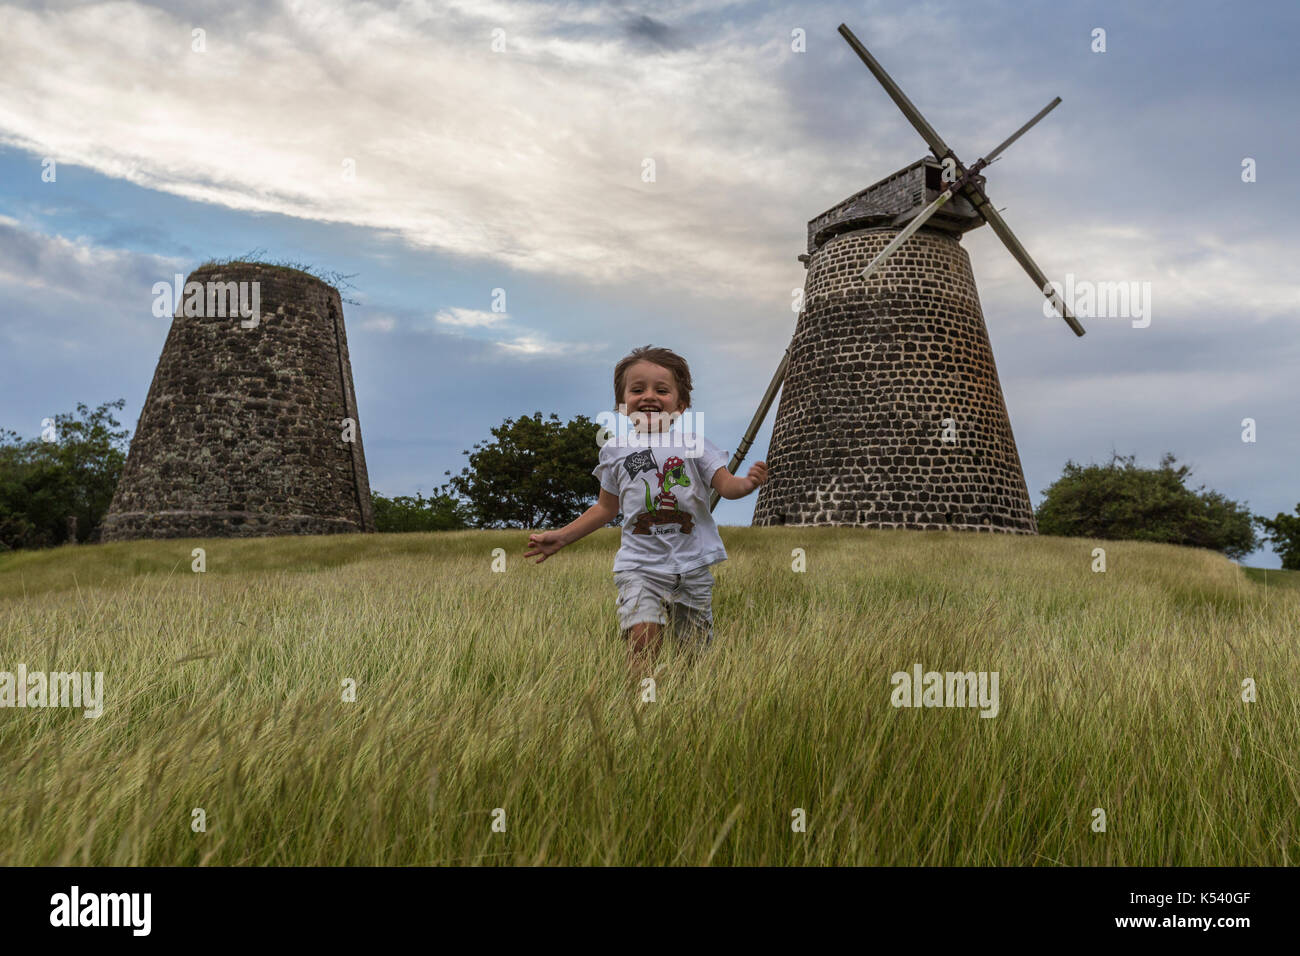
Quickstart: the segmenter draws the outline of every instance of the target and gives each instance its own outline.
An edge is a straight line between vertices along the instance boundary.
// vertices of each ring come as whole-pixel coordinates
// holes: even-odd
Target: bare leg
[[[634,625],[625,632],[629,649],[629,663],[634,678],[652,676],[654,662],[662,643],[662,626],[654,622],[642,622]]]

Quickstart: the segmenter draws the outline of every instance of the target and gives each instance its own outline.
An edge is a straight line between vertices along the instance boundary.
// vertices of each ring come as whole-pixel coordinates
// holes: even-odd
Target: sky
[[[123,397],[122,423],[134,430],[170,321],[152,315],[153,286],[210,259],[262,254],[350,277],[345,314],[363,440],[373,489],[387,495],[433,492],[495,425],[524,414],[594,417],[613,406],[613,365],[636,345],[666,345],[689,359],[705,434],[729,452],[735,449],[794,331],[808,219],[927,153],[926,146],[835,30],[846,21],[965,163],[972,163],[1054,98],[1063,103],[986,170],[988,194],[1048,277],[1063,284],[1126,282],[1151,290],[1147,317],[1091,316],[1083,339],[1043,312],[1041,295],[988,228],[964,235],[1033,503],[1069,461],[1107,463],[1116,452],[1153,467],[1167,451],[1193,467],[1192,479],[1270,516],[1300,503],[1300,237],[1293,225],[1298,191],[1288,159],[1299,154],[1300,4],[1293,2],[805,2],[233,2],[0,4],[0,427],[34,437],[44,417]],[[757,495],[717,505],[719,524],[749,525]],[[767,457],[775,406],[748,458]],[[1262,549],[1242,563],[1278,568],[1278,556]],[[1255,420],[1255,441],[1242,441],[1245,418]]]

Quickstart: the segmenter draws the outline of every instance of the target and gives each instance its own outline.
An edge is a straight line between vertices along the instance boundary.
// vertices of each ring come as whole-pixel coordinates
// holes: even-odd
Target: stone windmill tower
[[[752,524],[825,524],[1036,533],[1036,525],[968,257],[959,240],[963,232],[988,222],[1078,336],[1084,332],[984,194],[982,169],[1061,101],[1057,98],[986,157],[966,168],[845,25],[839,29],[935,153],[838,203],[808,224],[804,307],[792,341],[731,465],[734,473],[768,411],[778,388],[784,384],[768,458],[772,478],[760,491]]]
[[[258,263],[203,266],[191,274],[183,290],[130,449],[124,471],[103,527],[103,540],[182,537],[229,537],[374,531],[374,521],[339,292],[327,283],[298,270]],[[240,314],[236,303],[257,304]]]

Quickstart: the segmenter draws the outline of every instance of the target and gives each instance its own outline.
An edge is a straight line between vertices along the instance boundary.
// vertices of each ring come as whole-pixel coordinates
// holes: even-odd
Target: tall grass
[[[1300,768],[1300,589],[1255,584],[1234,565],[1208,552],[1151,544],[837,528],[723,528],[731,559],[715,569],[715,647],[695,663],[665,647],[653,704],[629,687],[624,647],[617,640],[611,567],[617,531],[603,530],[538,566],[522,558],[525,533],[489,532],[152,542],[68,548],[0,558],[0,670],[104,671],[106,710],[96,721],[70,709],[0,709],[0,863],[172,865],[429,864],[765,864],[1258,865],[1296,861]],[[927,670],[1000,672],[1000,713],[989,720],[973,709],[894,709],[889,676],[919,663]],[[207,548],[207,573],[190,571],[191,548]],[[1091,572],[1091,547],[1107,548],[1107,572]],[[807,571],[791,571],[792,548],[806,549]],[[1242,679],[1255,679],[1259,700],[1242,702]],[[344,678],[356,680],[356,703],[342,701]],[[508,552],[506,571],[491,570],[496,547]],[[806,833],[791,828],[795,808],[806,811]],[[1094,831],[1094,807],[1106,812],[1106,832]],[[206,812],[206,831],[191,828],[195,808]],[[504,832],[493,832],[494,809],[504,809]]]

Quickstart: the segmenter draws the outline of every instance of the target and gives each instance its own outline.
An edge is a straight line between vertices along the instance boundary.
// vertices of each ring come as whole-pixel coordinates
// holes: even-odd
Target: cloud
[[[491,329],[491,337],[487,340],[498,355],[518,359],[530,359],[544,357],[573,357],[597,353],[607,346],[600,344],[556,340],[542,333],[517,331],[521,324],[512,320],[509,314],[450,306],[436,314],[432,325],[425,328],[430,331],[448,332],[462,339],[480,329]],[[506,333],[511,337],[501,338],[501,333]]]
[[[678,4],[671,14],[630,16],[620,3],[426,1],[384,10],[360,2],[299,2],[277,7],[194,5],[181,14],[126,1],[35,10],[8,8],[0,48],[0,142],[200,202],[382,230],[416,248],[538,274],[615,287],[666,286],[708,299],[773,305],[799,282],[804,223],[816,213],[924,152],[919,139],[837,35],[835,8],[751,9],[738,18],[705,3]],[[1258,240],[1249,249],[1200,249],[1197,264],[1186,259],[1186,224],[1161,210],[1112,204],[1106,216],[1062,227],[1048,218],[1081,205],[1058,187],[1090,172],[1089,154],[1071,148],[1069,122],[1087,122],[1085,103],[1081,120],[1065,112],[1018,143],[993,195],[1020,201],[1007,218],[1050,275],[1152,276],[1160,310],[1211,304],[1225,282],[1242,291],[1242,308],[1277,310],[1290,292],[1283,278],[1300,249],[1292,239]],[[1012,59],[965,38],[970,25],[922,3],[919,14],[878,8],[855,28],[951,142],[961,145],[1019,125],[1047,93],[1024,76],[1039,65],[1030,47],[1016,46]],[[927,48],[962,49],[963,57],[935,66],[904,53],[923,40]],[[950,93],[979,79],[980,107],[972,110]],[[980,280],[1005,281],[1015,267],[1004,254]],[[790,51],[791,27],[807,29],[808,53]],[[1094,139],[1099,151],[1124,140],[1119,130]],[[191,49],[191,29],[205,29],[206,53]],[[655,181],[642,180],[647,159],[655,161]]]
[[[220,14],[181,16],[133,2],[32,11],[11,9],[0,42],[0,142],[156,190],[240,210],[364,226],[397,234],[412,246],[595,283],[668,282],[709,295],[753,298],[762,287],[779,288],[799,272],[791,247],[807,214],[792,191],[790,207],[754,200],[795,169],[813,178],[832,164],[817,146],[790,135],[798,112],[775,75],[788,55],[780,44],[717,30],[695,34],[697,44],[664,49],[671,27],[647,16],[630,21],[616,8],[539,4],[407,4],[394,11],[347,3],[221,9]],[[191,28],[205,28],[206,52],[191,49]],[[643,159],[657,160],[657,181],[642,181]],[[492,29],[506,30],[504,52],[492,52]]]
[[[547,344],[534,337],[522,336],[510,342],[503,341],[495,343],[502,349],[530,356],[536,355],[559,354],[561,350]]]
[[[496,313],[489,311],[452,307],[438,311],[434,318],[435,322],[440,325],[472,328],[498,325],[509,318],[508,313]]]
[[[1300,247],[1293,240],[1259,236],[1228,239],[1203,230],[1189,234],[1182,224],[1137,220],[1129,222],[1074,222],[1065,232],[1030,217],[1028,226],[1012,225],[1017,236],[1052,281],[1065,284],[1066,274],[1073,274],[1075,283],[1150,282],[1152,322],[1158,323],[1196,318],[1222,319],[1226,308],[1235,314],[1250,314],[1262,317],[1298,317],[1300,309],[1290,266],[1300,254]],[[975,275],[982,293],[1041,308],[1032,291],[1033,283],[990,230],[982,227],[963,240],[980,253]],[[1225,302],[1225,290],[1231,290],[1231,299]]]
[[[632,19],[625,25],[625,31],[628,36],[647,45],[658,48],[667,49],[678,47],[681,43],[677,32],[664,23],[643,14]]]
[[[604,343],[557,342],[537,335],[522,335],[508,341],[497,341],[493,344],[503,351],[519,357],[533,358],[538,357],[571,357],[578,354],[597,354],[607,347]]]
[[[142,317],[149,317],[153,283],[160,281],[171,282],[174,274],[183,270],[182,260],[98,246],[81,236],[71,238],[39,232],[17,219],[0,214],[0,288],[6,288],[6,301],[20,294],[85,303],[120,302],[136,302]],[[26,324],[17,313],[6,317],[5,330]]]

